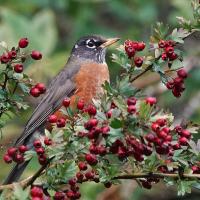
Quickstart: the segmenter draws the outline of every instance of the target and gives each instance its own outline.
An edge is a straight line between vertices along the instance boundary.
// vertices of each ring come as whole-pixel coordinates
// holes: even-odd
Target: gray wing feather
[[[73,83],[73,78],[74,76],[78,71],[80,67],[79,65],[75,65],[68,67],[66,66],[51,82],[47,91],[45,95],[39,104],[34,111],[32,115],[27,123],[23,132],[20,137],[19,137],[15,143],[16,146],[21,144],[38,128],[46,122],[48,116],[54,113],[60,106],[62,102],[62,101],[65,97],[69,97],[72,95],[76,88],[74,81]]]

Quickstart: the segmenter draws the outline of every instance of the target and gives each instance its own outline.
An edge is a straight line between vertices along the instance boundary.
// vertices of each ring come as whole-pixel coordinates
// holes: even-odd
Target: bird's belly
[[[76,83],[76,89],[75,93],[71,96],[70,101],[70,106],[72,109],[76,107],[77,101],[81,99],[85,102],[86,105],[92,102],[92,99],[96,99],[100,97],[100,96],[103,92],[102,84],[106,81],[109,81],[109,75],[108,66],[105,64],[96,64],[90,63],[92,64],[82,65],[78,73],[74,78],[74,82]],[[58,111],[54,114],[56,114],[58,118],[67,118],[67,116],[65,116],[59,111]]]

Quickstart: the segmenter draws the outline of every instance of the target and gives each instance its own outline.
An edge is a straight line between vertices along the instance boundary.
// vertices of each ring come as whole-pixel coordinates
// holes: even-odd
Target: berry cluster
[[[187,72],[183,69],[181,69],[177,71],[177,75],[178,75],[177,77],[171,80],[170,80],[166,83],[166,87],[171,90],[172,90],[173,95],[176,97],[180,97],[182,92],[185,90],[184,81],[187,77]]]
[[[14,147],[10,147],[7,151],[7,152],[4,156],[3,158],[6,163],[11,163],[13,161],[19,164],[20,163],[24,162],[24,153],[28,150],[27,146],[23,145],[19,146],[18,148]]]
[[[126,53],[129,59],[130,59],[134,58],[134,62],[135,66],[140,67],[142,66],[143,62],[143,58],[141,57],[135,57],[136,52],[139,51],[143,51],[145,47],[146,46],[144,42],[140,42],[128,40],[126,40],[124,44],[125,50]]]
[[[46,92],[46,88],[44,84],[42,83],[38,83],[30,89],[30,95],[32,95],[34,97],[39,97],[40,95],[45,93]]]
[[[42,148],[42,144],[40,140],[38,139],[36,139],[33,144],[34,147],[38,157],[38,160],[41,165],[45,165],[47,161],[47,158],[45,154],[45,150],[43,146]],[[51,139],[50,139],[46,137],[44,140],[44,143],[47,145],[51,145],[52,143]]]
[[[174,50],[175,42],[171,40],[166,40],[168,41],[162,40],[160,40],[158,44],[158,47],[161,49],[163,49],[162,55],[161,56],[162,60],[167,61],[172,61],[177,59],[178,57],[178,56],[175,52]]]
[[[21,38],[18,43],[18,47],[17,48],[13,47],[11,50],[4,53],[0,56],[0,60],[2,64],[11,64],[13,60],[17,60],[20,59],[22,63],[23,62],[26,60],[26,55],[22,53],[20,53],[20,49],[26,48],[28,46],[29,42],[27,38]],[[30,56],[35,60],[40,60],[42,58],[42,54],[38,51],[35,50],[31,52]],[[19,67],[18,65],[14,65],[14,68],[15,72],[20,73],[23,71],[23,65],[19,64]]]

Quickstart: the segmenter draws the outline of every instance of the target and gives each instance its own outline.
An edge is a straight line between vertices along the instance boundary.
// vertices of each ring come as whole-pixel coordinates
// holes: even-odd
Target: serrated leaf
[[[120,128],[116,129],[115,129],[111,127],[110,126],[110,130],[108,134],[108,139],[106,140],[110,143],[113,143],[114,142],[118,139],[120,139],[124,137],[124,136],[121,129]]]
[[[18,184],[14,184],[14,190],[13,194],[17,200],[27,200],[29,196],[29,194],[30,188],[25,189],[21,189],[23,188]]]

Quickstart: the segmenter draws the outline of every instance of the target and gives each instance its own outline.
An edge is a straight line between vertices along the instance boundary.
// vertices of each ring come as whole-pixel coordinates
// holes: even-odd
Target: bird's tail
[[[9,174],[3,184],[10,184],[14,182],[18,181],[18,180],[27,166],[30,160],[28,161],[26,161],[20,164],[16,164],[11,170]]]

